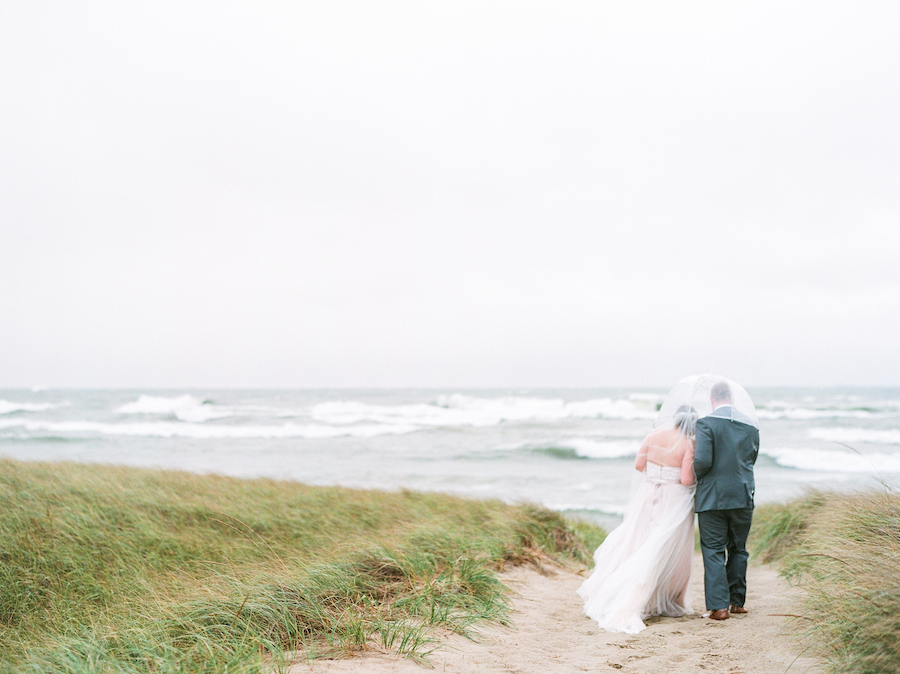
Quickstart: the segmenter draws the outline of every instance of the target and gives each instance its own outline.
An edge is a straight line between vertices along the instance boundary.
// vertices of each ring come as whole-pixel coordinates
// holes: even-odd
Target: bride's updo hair
[[[687,437],[693,437],[695,424],[698,417],[696,410],[692,407],[688,405],[682,405],[675,411],[674,419],[676,427]]]

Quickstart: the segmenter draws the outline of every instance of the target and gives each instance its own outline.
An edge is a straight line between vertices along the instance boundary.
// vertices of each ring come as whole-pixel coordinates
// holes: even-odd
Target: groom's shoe
[[[713,620],[725,620],[730,617],[728,609],[718,609],[710,612],[708,617]]]
[[[730,613],[735,614],[747,614],[749,611],[742,606],[732,605],[729,608]]]

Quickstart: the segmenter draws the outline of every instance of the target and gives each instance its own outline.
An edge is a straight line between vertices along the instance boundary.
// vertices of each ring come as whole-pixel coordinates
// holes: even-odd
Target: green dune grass
[[[415,658],[424,659],[443,629],[467,635],[478,622],[507,620],[507,591],[495,573],[506,566],[551,558],[566,563],[589,563],[589,552],[602,540],[603,532],[590,525],[566,522],[559,514],[541,508],[462,499],[439,494],[323,488],[270,480],[245,480],[168,471],[69,464],[43,464],[0,460],[0,672],[269,672],[286,665],[290,657],[337,657],[374,643]]]
[[[798,623],[805,629],[810,647],[823,655],[831,672],[868,674],[900,672],[900,495],[889,490],[873,491],[844,495],[816,492],[784,505],[771,505],[758,508],[754,520],[752,548],[762,560],[775,562],[792,582],[800,583],[808,592],[806,604],[797,616]]]

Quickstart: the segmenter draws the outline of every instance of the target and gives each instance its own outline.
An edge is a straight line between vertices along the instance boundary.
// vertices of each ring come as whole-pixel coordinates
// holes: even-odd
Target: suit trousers
[[[731,605],[743,606],[746,598],[746,573],[749,554],[745,548],[752,521],[753,507],[726,510],[711,510],[698,513],[698,520],[701,548],[704,566],[704,584],[706,607],[709,611],[727,608]]]

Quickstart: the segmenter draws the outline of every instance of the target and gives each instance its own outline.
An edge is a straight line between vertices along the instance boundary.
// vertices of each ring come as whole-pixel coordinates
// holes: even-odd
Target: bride
[[[595,567],[591,575],[577,591],[584,600],[584,612],[608,631],[636,633],[644,629],[643,619],[653,615],[676,616],[692,613],[690,587],[694,532],[693,522],[695,482],[693,473],[694,427],[698,414],[691,404],[694,387],[683,380],[668,395],[660,410],[654,429],[642,443],[635,464],[639,477],[622,524],[611,532],[594,554]]]

